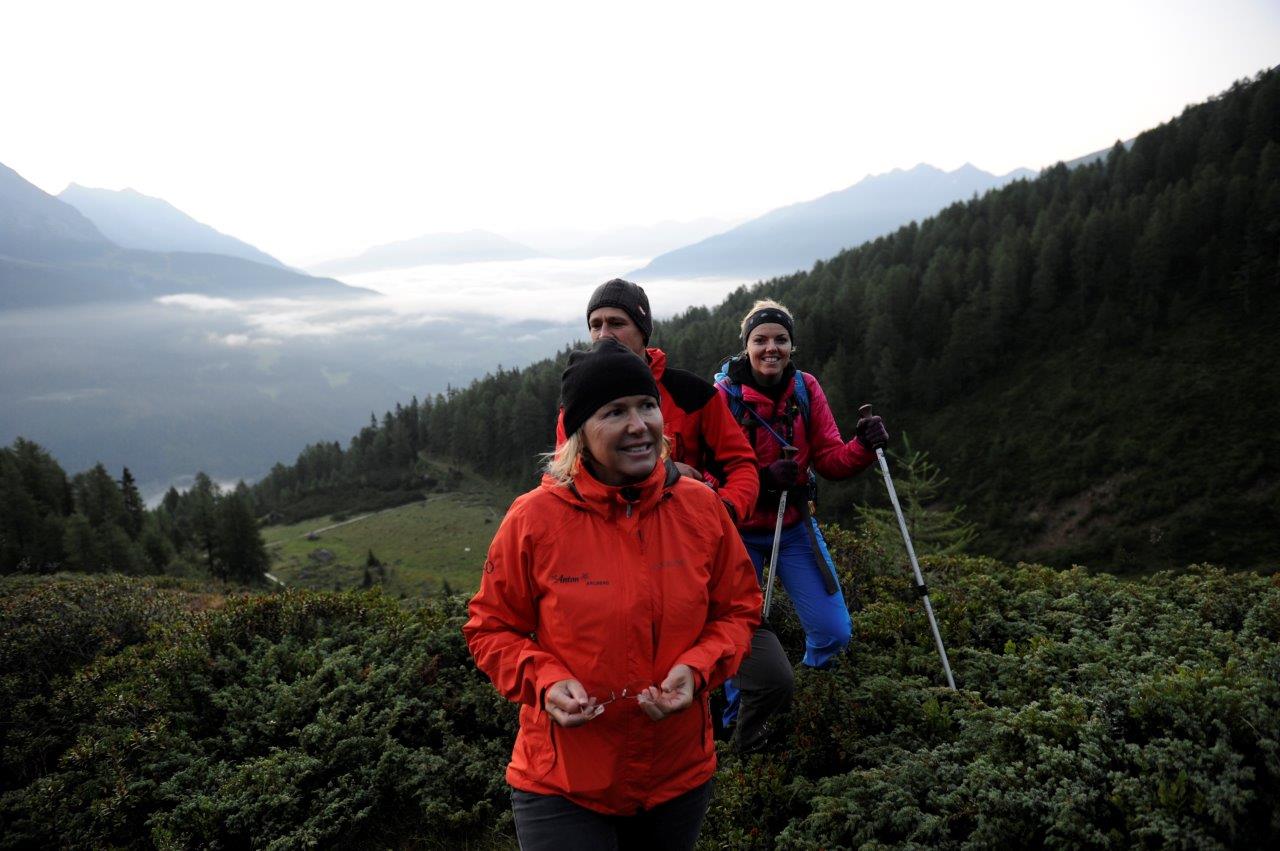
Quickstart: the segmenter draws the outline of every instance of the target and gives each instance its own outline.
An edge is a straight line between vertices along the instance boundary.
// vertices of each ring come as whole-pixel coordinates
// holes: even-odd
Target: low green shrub
[[[507,792],[502,780],[516,714],[475,672],[459,632],[464,610],[458,599],[410,613],[378,595],[288,594],[231,599],[223,609],[200,613],[116,654],[102,656],[59,684],[46,722],[70,741],[50,771],[0,799],[6,846],[143,847],[298,847],[400,844],[410,836],[424,844],[474,841],[509,827]]]
[[[829,535],[854,615],[854,642],[829,671],[798,670],[796,700],[778,724],[775,749],[749,758],[724,757],[700,846],[707,848],[1191,848],[1277,847],[1280,829],[1280,580],[1201,567],[1134,580],[963,557],[927,558],[923,567],[960,691],[949,691],[905,560],[856,535],[832,528]],[[460,634],[466,599],[441,596],[407,608],[377,594],[291,592],[215,599],[147,580],[81,577],[0,582],[0,670],[5,714],[0,815],[4,847],[509,847],[513,841],[504,772],[517,715],[473,667]],[[804,640],[784,593],[778,595],[774,621],[785,647],[798,656]]]
[[[1029,565],[1010,567],[985,559],[933,558],[923,565],[960,692],[950,693],[908,568],[864,539],[832,529],[847,599],[860,601],[851,649],[829,672],[800,671],[786,741],[773,754],[754,758],[746,785],[724,783],[703,847],[721,847],[734,828],[727,818],[771,832],[767,840],[749,836],[752,847],[812,848],[1169,847],[1213,848],[1276,847],[1280,833],[1280,581],[1201,566],[1131,582],[1077,570],[1059,572]],[[783,641],[798,649],[798,632]]]

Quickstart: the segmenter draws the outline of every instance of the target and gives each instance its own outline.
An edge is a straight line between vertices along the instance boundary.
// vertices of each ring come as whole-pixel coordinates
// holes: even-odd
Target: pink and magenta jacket
[[[795,412],[792,441],[799,451],[795,458],[799,467],[796,487],[806,486],[810,466],[822,477],[832,480],[849,478],[869,466],[875,459],[874,452],[855,439],[843,441],[825,395],[814,375],[802,373],[809,398],[809,414],[807,426],[802,415]],[[795,411],[792,401],[795,390],[793,373],[789,369],[783,376],[787,387],[776,402],[753,387],[749,381],[740,381],[749,366],[744,359],[730,366],[730,379],[740,382],[743,404],[754,410],[776,431],[785,436],[789,410]],[[741,424],[749,440],[754,436],[754,447],[758,467],[762,468],[782,458],[781,445],[754,417],[744,411]],[[743,531],[755,532],[772,530],[776,521],[778,499],[762,492],[754,511],[738,524]],[[803,518],[803,509],[790,501],[784,517],[784,527],[792,526]],[[731,405],[730,393],[724,385],[716,385],[727,405]]]

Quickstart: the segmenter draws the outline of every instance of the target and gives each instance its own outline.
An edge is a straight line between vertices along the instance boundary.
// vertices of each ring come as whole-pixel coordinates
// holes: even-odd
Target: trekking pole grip
[[[859,424],[863,420],[869,418],[873,415],[871,403],[864,403],[858,408],[859,420]],[[883,444],[873,447],[878,457],[883,457]]]

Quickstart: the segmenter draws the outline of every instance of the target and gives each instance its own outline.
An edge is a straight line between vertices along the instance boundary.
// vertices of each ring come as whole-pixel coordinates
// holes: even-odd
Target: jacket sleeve
[[[533,541],[523,530],[518,510],[512,510],[502,522],[488,551],[480,588],[469,603],[469,618],[462,630],[477,667],[489,677],[499,692],[509,700],[541,708],[541,697],[546,688],[558,681],[574,677],[562,662],[539,646],[534,636],[538,625],[538,594],[532,577]]]
[[[711,574],[707,620],[697,641],[676,660],[675,664],[687,664],[700,676],[704,689],[715,688],[734,675],[749,649],[753,633],[760,621],[762,597],[754,569],[740,537],[724,507],[717,504],[715,510],[722,528]]]
[[[719,496],[732,504],[738,519],[746,519],[753,512],[760,488],[756,455],[741,427],[734,419],[726,401],[723,391],[717,388],[717,392],[701,409],[703,440],[725,472],[725,481],[718,489]]]
[[[841,436],[824,392],[814,377],[807,374],[805,378],[810,400],[810,416],[807,432],[810,446],[811,460],[818,474],[828,479],[837,480],[848,478],[869,466],[875,459],[874,452],[864,447],[856,438],[845,442]]]

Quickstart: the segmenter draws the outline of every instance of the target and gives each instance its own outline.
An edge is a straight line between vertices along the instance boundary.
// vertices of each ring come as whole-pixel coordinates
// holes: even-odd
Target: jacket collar
[[[679,471],[668,458],[658,463],[646,479],[634,485],[622,486],[613,486],[602,483],[592,475],[584,463],[570,486],[562,486],[549,476],[543,476],[541,487],[576,507],[594,512],[608,519],[626,515],[629,506],[632,516],[652,510],[677,483],[680,476]]]
[[[772,386],[767,390],[761,387],[755,380],[748,357],[741,355],[731,361],[728,370],[729,377],[742,386],[744,399],[755,401],[765,400],[770,402],[786,400],[794,392],[794,380],[796,369],[793,362],[788,363],[778,384]]]

